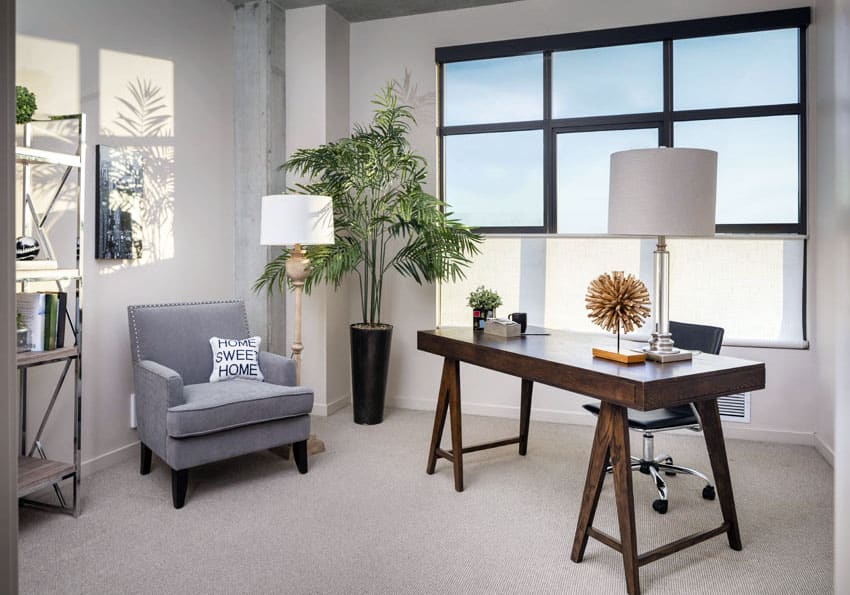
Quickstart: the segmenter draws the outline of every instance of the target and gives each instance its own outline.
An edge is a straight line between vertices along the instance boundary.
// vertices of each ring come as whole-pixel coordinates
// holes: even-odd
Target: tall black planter
[[[393,327],[389,324],[378,327],[371,327],[359,325],[350,325],[350,332],[353,411],[355,424],[380,424],[383,420],[384,407]]]

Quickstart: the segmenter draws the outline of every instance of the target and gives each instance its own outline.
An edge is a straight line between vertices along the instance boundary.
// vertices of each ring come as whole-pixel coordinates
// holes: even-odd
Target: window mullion
[[[663,41],[663,119],[660,131],[660,146],[674,147],[673,130],[673,44],[671,38]]]
[[[544,151],[544,165],[543,169],[544,181],[543,185],[544,195],[544,228],[547,233],[557,233],[556,168],[555,141],[552,125],[552,52],[543,52],[543,109],[544,129],[543,133]]]

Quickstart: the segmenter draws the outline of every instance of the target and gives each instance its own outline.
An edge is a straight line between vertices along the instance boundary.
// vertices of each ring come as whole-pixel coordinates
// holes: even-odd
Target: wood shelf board
[[[73,464],[39,458],[18,456],[18,472],[17,493],[18,497],[25,496],[44,487],[60,481],[75,473],[75,468]]]
[[[30,270],[24,269],[22,270],[16,270],[16,282],[25,281],[46,281],[69,280],[75,279],[81,277],[79,269],[52,269]]]
[[[16,146],[15,151],[16,162],[20,164],[51,164],[77,168],[81,167],[81,159],[79,155],[36,149],[30,147]]]
[[[78,357],[79,353],[76,346],[55,349],[47,351],[31,351],[18,353],[16,357],[16,363],[18,368],[29,367],[68,359]]]

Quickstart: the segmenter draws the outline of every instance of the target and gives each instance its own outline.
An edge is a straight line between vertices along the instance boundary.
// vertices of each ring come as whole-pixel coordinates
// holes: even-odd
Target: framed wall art
[[[133,259],[141,257],[142,246],[139,210],[144,198],[144,161],[142,155],[130,149],[115,148],[100,144],[96,148],[96,220],[95,259]]]

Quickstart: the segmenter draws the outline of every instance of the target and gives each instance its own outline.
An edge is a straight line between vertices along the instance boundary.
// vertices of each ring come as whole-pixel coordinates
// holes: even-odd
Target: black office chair
[[[715,489],[706,475],[696,470],[674,464],[671,456],[665,454],[654,456],[654,433],[662,431],[685,428],[695,431],[701,431],[700,419],[693,403],[669,408],[646,411],[628,410],[628,420],[630,429],[643,432],[643,452],[640,458],[632,456],[631,467],[653,478],[660,497],[652,503],[653,509],[662,515],[668,511],[667,485],[661,474],[662,470],[668,477],[678,474],[694,475],[706,482],[701,495],[708,500],[714,500],[716,495]],[[670,331],[676,347],[711,354],[719,354],[724,333],[724,328],[675,322],[670,321]],[[599,415],[599,405],[588,404],[583,407],[594,415]]]

